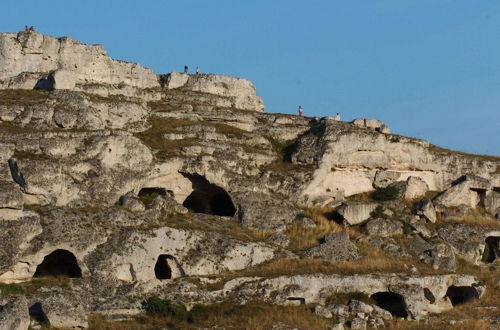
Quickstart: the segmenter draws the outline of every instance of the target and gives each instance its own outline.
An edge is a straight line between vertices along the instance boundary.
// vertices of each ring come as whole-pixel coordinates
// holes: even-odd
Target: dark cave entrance
[[[82,278],[82,273],[80,268],[78,265],[77,260],[73,253],[62,249],[58,249],[49,254],[50,255],[45,256],[41,264],[37,266],[35,273],[33,276],[34,278],[43,277],[58,277],[60,276],[72,278]]]
[[[170,255],[163,254],[158,257],[158,258],[154,268],[156,278],[162,280],[167,279],[171,279],[172,277],[172,270],[168,260],[170,260],[174,261],[174,257]]]
[[[143,188],[139,191],[138,196],[141,197],[153,195],[159,196],[157,195],[165,196],[168,194],[172,194],[172,192],[165,189],[166,188],[154,187],[145,187],[147,188]]]
[[[484,253],[484,257],[483,261],[490,263],[494,262],[496,259],[500,257],[500,237],[498,236],[490,236],[486,238],[485,242],[486,244]]]
[[[45,326],[49,325],[49,321],[42,308],[42,303],[38,302],[29,307],[28,311],[30,318],[31,318],[35,321],[41,325],[45,325]]]
[[[406,310],[406,305],[404,299],[404,297],[398,294],[390,292],[377,292],[370,297],[375,301],[378,306],[388,311],[395,317],[405,318],[409,315]]]
[[[431,304],[435,303],[436,300],[433,294],[428,288],[423,288],[424,296]]]
[[[479,299],[479,295],[476,289],[470,286],[450,286],[447,291],[445,297],[449,298],[453,306],[457,306],[476,299]]]
[[[180,173],[190,180],[194,191],[187,197],[183,203],[183,206],[196,213],[202,213],[211,215],[226,216],[234,216],[236,212],[236,209],[229,194],[222,188],[214,184],[212,184],[202,176],[197,174],[192,174]]]

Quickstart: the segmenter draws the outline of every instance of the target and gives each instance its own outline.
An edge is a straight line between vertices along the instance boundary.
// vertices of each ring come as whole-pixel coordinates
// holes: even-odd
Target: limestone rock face
[[[4,88],[21,88],[25,86],[33,89],[39,81],[29,77],[20,85],[15,81],[24,73],[38,74],[42,77],[53,71],[62,71],[54,75],[52,79],[57,79],[54,85],[61,87],[70,87],[74,84],[86,84],[90,83],[105,84],[117,84],[124,83],[133,87],[150,88],[159,86],[158,78],[152,71],[134,63],[129,63],[110,59],[101,45],[86,45],[66,37],[56,38],[34,32],[19,32],[18,34],[10,33],[0,33],[0,40],[1,57],[0,66],[0,79]]]
[[[366,225],[366,230],[368,231],[369,235],[381,237],[388,237],[396,235],[400,235],[403,234],[403,226],[401,222],[388,219],[375,219],[369,221]]]
[[[316,127],[305,134],[297,141],[295,150],[291,156],[292,163],[310,166],[315,168],[312,178],[302,189],[298,198],[303,203],[312,204],[314,200],[327,198],[342,192],[345,196],[349,196],[373,190],[373,186],[381,185],[376,181],[386,181],[383,185],[398,181],[406,180],[411,176],[421,178],[427,185],[429,190],[438,191],[446,189],[449,184],[465,173],[470,172],[487,179],[496,177],[495,173],[498,161],[491,159],[478,160],[463,155],[434,148],[426,141],[381,133],[356,127],[349,124],[335,121],[322,120]],[[387,178],[382,180],[381,174]]]
[[[0,328],[8,330],[25,330],[29,328],[30,322],[30,318],[28,312],[27,299],[23,296],[19,296],[11,298],[5,305],[1,305],[0,312]]]
[[[304,255],[308,257],[315,258],[319,258],[332,261],[347,261],[359,259],[360,255],[356,246],[349,239],[349,235],[343,231],[338,233],[329,234],[323,238],[323,242],[318,246],[309,249],[305,251]]]
[[[113,320],[128,319],[144,312],[142,300],[153,295],[189,307],[232,301],[237,305],[254,299],[282,305],[314,304],[317,315],[334,318],[339,326],[382,327],[390,317],[420,318],[452,308],[458,301],[479,298],[485,290],[472,275],[454,275],[459,258],[493,272],[499,255],[497,221],[500,205],[500,157],[466,154],[442,149],[422,140],[392,134],[381,121],[365,119],[347,123],[331,117],[315,118],[264,112],[262,102],[249,80],[220,75],[171,73],[160,76],[139,65],[110,59],[100,45],[85,45],[70,39],[25,32],[0,34],[0,291],[0,328],[26,328],[28,308],[33,317],[30,327],[41,328],[36,316],[59,328],[88,328],[88,316],[94,313]],[[354,292],[371,297],[379,306],[352,301],[350,305],[329,303]],[[374,202],[373,189],[396,186],[401,194],[392,200]],[[378,256],[372,265],[377,272],[369,275],[364,268],[372,253]],[[490,275],[483,278],[493,297],[499,292]],[[422,198],[441,193],[433,200]]]

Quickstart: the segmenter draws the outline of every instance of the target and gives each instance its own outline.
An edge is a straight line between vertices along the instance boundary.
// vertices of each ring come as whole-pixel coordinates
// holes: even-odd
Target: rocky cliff
[[[389,128],[377,120],[361,119],[345,123],[329,118],[311,118],[263,112],[263,104],[249,80],[219,75],[157,74],[137,64],[109,59],[103,47],[31,32],[0,33],[0,284],[0,328],[26,330],[27,326],[96,327],[96,315],[110,319],[133,319],[138,312],[151,312],[152,297],[167,310],[163,316],[185,326],[190,322],[208,326],[197,318],[195,305],[218,306],[223,303],[248,306],[254,301],[291,308],[316,321],[303,327],[344,326],[407,326],[406,318],[443,325],[455,305],[478,308],[462,321],[498,323],[491,316],[498,312],[497,258],[500,254],[500,157],[469,154],[443,149],[418,139],[391,134]],[[172,304],[192,309],[187,319],[177,317]],[[269,327],[284,322],[271,318]]]

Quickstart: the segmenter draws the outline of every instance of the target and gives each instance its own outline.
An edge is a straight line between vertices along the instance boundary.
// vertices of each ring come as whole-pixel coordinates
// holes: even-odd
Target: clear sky
[[[0,6],[0,32],[12,32],[22,29],[25,24],[34,25],[39,32],[57,36],[69,36],[82,42],[103,44],[113,58],[141,63],[159,73],[178,71],[186,64],[193,68],[198,64],[203,72],[228,74],[250,79],[257,86],[257,93],[263,97],[267,112],[295,113],[299,104],[303,106],[305,116],[333,115],[339,111],[344,121],[362,117],[379,119],[387,123],[395,133],[422,138],[440,146],[475,153],[500,155],[500,1],[490,0],[280,0],[188,0],[176,1],[162,0],[122,1],[68,0],[3,0]]]

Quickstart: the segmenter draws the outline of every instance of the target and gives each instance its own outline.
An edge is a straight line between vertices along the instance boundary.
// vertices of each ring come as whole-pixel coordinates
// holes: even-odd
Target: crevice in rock
[[[16,161],[13,159],[9,159],[8,162],[9,167],[12,179],[24,190],[26,189],[27,185],[22,173],[19,168]]]
[[[42,308],[42,303],[38,302],[29,307],[28,311],[31,318],[38,323],[43,326],[47,326],[51,324],[50,323]]]
[[[389,292],[377,292],[370,296],[376,303],[380,307],[390,312],[393,316],[398,317],[404,318],[408,317],[408,313],[406,310],[406,304],[403,296],[395,293]]]
[[[193,192],[184,200],[183,205],[185,207],[196,213],[202,213],[211,215],[226,216],[234,217],[236,209],[229,194],[222,188],[214,184],[212,184],[203,176],[196,174],[181,173],[182,175],[190,180],[192,184]]]
[[[43,277],[56,277],[60,276],[72,278],[82,278],[82,273],[81,269],[78,265],[77,260],[73,253],[66,250],[61,249],[57,249],[45,257],[40,265],[38,265],[34,275],[33,276],[34,278]]]
[[[432,304],[435,303],[436,300],[433,294],[428,288],[424,288],[423,290],[425,298]]]
[[[449,298],[453,306],[457,306],[476,299],[479,299],[479,295],[477,291],[474,287],[470,286],[455,286],[451,285],[448,289],[445,296]]]

